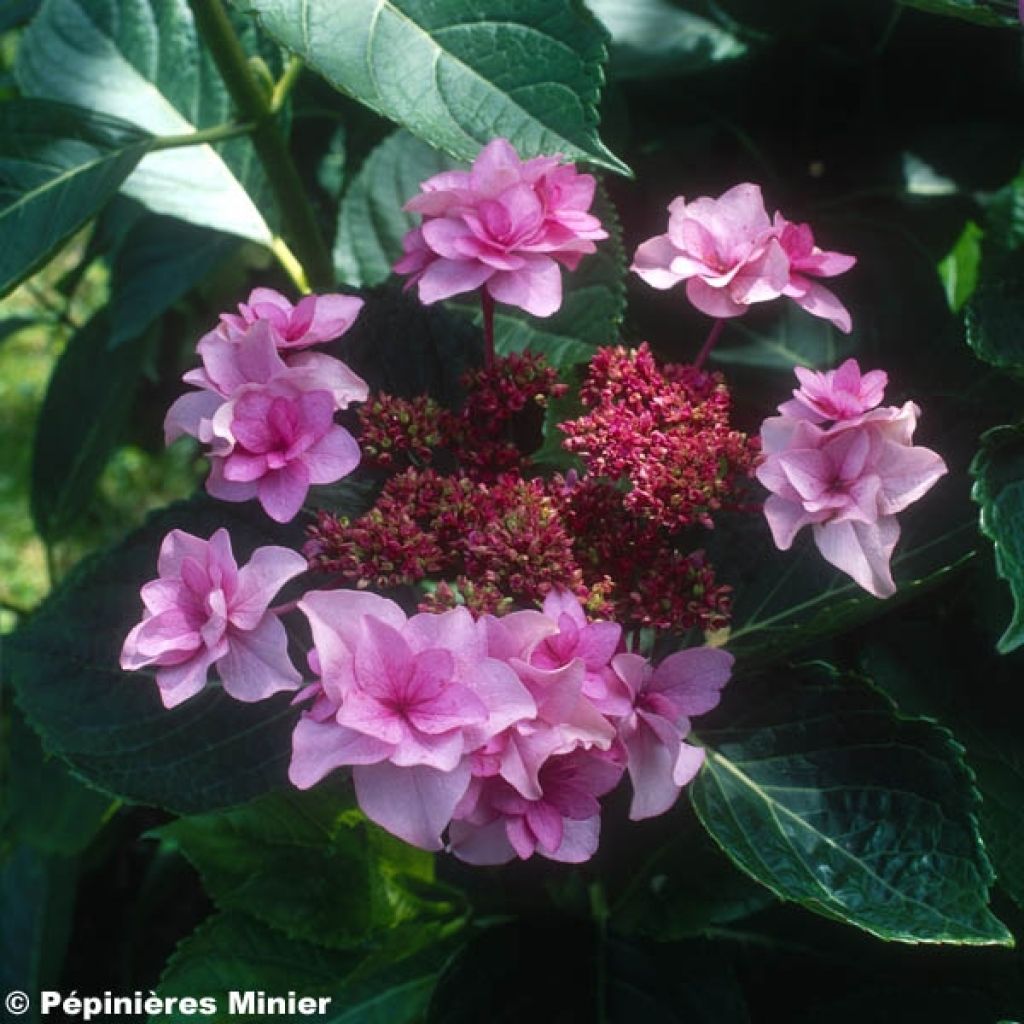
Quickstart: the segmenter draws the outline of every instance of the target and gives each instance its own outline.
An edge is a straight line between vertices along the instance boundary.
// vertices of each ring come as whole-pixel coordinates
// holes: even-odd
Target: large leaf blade
[[[597,21],[570,0],[495,0],[485,7],[466,0],[349,0],[341,6],[330,0],[238,0],[239,6],[256,13],[271,36],[296,53],[336,87],[456,158],[470,160],[493,136],[507,137],[524,157],[559,152],[626,174],[629,169],[602,144],[596,129],[606,36]]]
[[[0,295],[5,294],[47,262],[59,247],[113,196],[146,152],[150,136],[126,122],[66,105],[37,100],[12,100],[0,105]]]
[[[191,11],[186,3],[156,3],[151,0],[46,0],[20,42],[15,73],[24,94],[71,102],[124,119],[155,135],[181,135],[231,120],[232,102],[207,50],[200,45]],[[222,143],[150,153],[124,185],[124,192],[146,204],[153,211],[268,244],[273,231],[260,207],[265,207],[266,183],[249,140],[241,138]]]
[[[761,680],[746,692],[747,707],[738,724],[701,734],[709,746],[706,766],[690,791],[694,807],[712,836],[739,867],[783,898],[891,941],[970,944],[1013,944],[1011,935],[986,906],[993,875],[977,828],[978,797],[961,748],[948,732],[928,721],[900,717],[887,700],[861,680],[841,677],[820,664]]]

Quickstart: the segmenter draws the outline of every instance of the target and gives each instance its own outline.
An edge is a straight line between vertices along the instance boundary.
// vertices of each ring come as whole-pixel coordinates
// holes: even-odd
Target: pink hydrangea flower
[[[808,224],[795,224],[787,221],[779,212],[774,217],[775,232],[789,260],[790,270],[789,281],[782,293],[812,314],[828,320],[845,333],[851,332],[852,322],[848,310],[832,292],[810,278],[814,277],[832,277],[843,273],[855,266],[856,258],[846,254],[824,251],[816,246],[812,230]]]
[[[939,454],[911,443],[920,411],[911,401],[902,407],[873,408],[852,419],[838,419],[829,427],[789,416],[771,417],[762,424],[761,436],[764,459],[755,474],[771,493],[763,508],[777,548],[787,550],[803,526],[811,525],[816,545],[824,558],[878,598],[891,596],[896,590],[889,563],[901,530],[896,515],[924,495],[948,470]]]
[[[572,165],[561,165],[557,156],[522,161],[509,142],[499,137],[482,149],[469,171],[444,172],[421,183],[421,194],[408,201],[404,209],[421,214],[425,220],[403,238],[404,256],[394,266],[396,272],[410,275],[409,286],[416,283],[421,301],[428,304],[483,287],[494,300],[521,308],[537,317],[548,317],[560,308],[562,297],[560,264],[573,271],[583,256],[596,251],[594,241],[609,237],[590,211],[596,184],[593,176],[577,173]]]
[[[456,811],[450,830],[450,850],[459,858],[472,864],[501,864],[518,857],[524,860],[537,853],[549,859],[569,863],[580,863],[589,859],[598,847],[601,809],[598,799],[617,785],[623,773],[623,753],[617,749],[606,752],[580,750],[548,759],[541,770],[541,795],[535,800],[526,799],[501,778],[475,779]]]
[[[654,670],[645,659],[630,653],[618,654],[613,661],[614,670],[628,686],[634,701],[632,712],[619,723],[620,736],[628,752],[628,768],[633,787],[630,819],[639,820],[662,814],[676,802],[682,787],[692,780],[703,763],[705,751],[684,741],[690,729],[689,717],[706,713],[718,705],[721,690],[730,678],[734,658],[724,650],[704,646],[686,649],[668,657]]]
[[[229,337],[245,334],[249,327],[262,320],[272,326],[277,347],[283,350],[294,350],[330,341],[342,336],[353,324],[365,302],[358,297],[340,294],[306,295],[295,306],[284,296],[275,290],[267,288],[256,288],[251,292],[247,302],[239,304],[237,313],[227,313],[220,315],[221,325],[214,333]]]
[[[686,294],[691,303],[704,313],[717,318],[735,317],[744,314],[750,304],[777,299],[789,283],[789,262],[766,211],[759,185],[745,183],[732,188],[717,199],[700,198],[688,203],[680,196],[669,205],[670,216],[667,234],[657,236],[641,244],[636,252],[632,270],[654,288],[667,289],[686,280]]]
[[[793,391],[794,399],[778,406],[780,414],[796,419],[805,419],[818,423],[828,420],[847,420],[856,418],[881,404],[888,381],[886,371],[874,370],[862,375],[857,360],[850,358],[837,369],[821,373],[797,366],[794,371],[801,386]]]
[[[671,202],[668,232],[645,241],[638,247],[631,269],[654,288],[667,289],[686,280],[686,295],[694,307],[715,318],[739,317],[754,303],[771,301],[785,294],[812,314],[829,320],[846,333],[852,328],[849,313],[834,294],[810,278],[836,276],[853,267],[855,257],[818,248],[809,225],[790,223],[779,213],[770,221],[759,186],[749,182],[733,187],[717,199],[702,197],[688,203],[681,196]]]
[[[210,455],[211,471],[207,484],[208,493],[222,500],[236,502],[256,497],[268,515],[277,522],[289,522],[299,512],[311,485],[332,483],[350,474],[360,462],[360,448],[347,429],[333,423],[335,400],[329,391],[302,391],[281,380],[274,385],[261,388],[243,388],[238,397],[220,406],[210,422],[215,447]]]
[[[237,336],[209,333],[197,346],[204,365],[185,374],[184,379],[201,389],[182,396],[171,405],[165,420],[165,438],[168,444],[184,433],[210,445],[211,472],[207,480],[207,491],[223,501],[244,501],[256,497],[270,517],[279,522],[288,522],[298,513],[311,485],[336,482],[354,470],[360,461],[359,447],[348,430],[334,423],[334,412],[366,398],[368,385],[339,360],[319,353],[299,353],[286,362],[278,350],[273,326],[266,320],[259,320]]]
[[[143,620],[131,630],[124,643],[119,664],[129,672],[154,665],[163,705],[170,709],[203,690],[211,666],[215,667],[226,692],[240,701],[260,701],[280,691],[298,689],[302,679],[287,656],[288,639],[284,627],[268,605],[282,585],[307,569],[306,559],[295,551],[275,546],[259,547],[245,566],[238,568],[227,531],[219,528],[208,541],[177,529],[168,533],[161,545],[158,561],[159,578],[144,585],[141,594],[145,607]]]
[[[367,816],[402,839],[425,849],[441,849],[440,836],[469,785],[471,774],[469,754],[514,721],[535,714],[533,699],[509,668],[486,654],[486,637],[466,609],[455,609],[442,615],[418,615],[409,620],[395,603],[366,592],[308,593],[298,604],[309,620],[321,670],[323,693],[329,703],[304,714],[294,733],[290,779],[299,788],[309,788],[337,766],[352,765],[357,798]]]

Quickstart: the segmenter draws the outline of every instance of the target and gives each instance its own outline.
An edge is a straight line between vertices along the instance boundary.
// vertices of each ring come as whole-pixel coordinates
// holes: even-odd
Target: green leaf
[[[111,349],[137,338],[158,318],[188,292],[212,273],[235,249],[237,240],[230,236],[204,229],[170,217],[146,216],[137,221],[116,249],[111,272],[111,319],[114,326],[107,343]]]
[[[1020,374],[1024,372],[1024,252],[1001,256],[997,261],[990,263],[986,249],[986,261],[974,294],[966,307],[966,341],[977,357],[993,366]]]
[[[774,549],[761,519],[723,523],[706,547],[718,577],[736,588],[728,649],[748,664],[769,662],[861,625],[948,583],[972,561],[977,538],[971,521],[945,523],[952,515],[938,517],[934,510],[910,517],[892,561],[898,592],[884,601],[869,594],[846,576],[824,561],[809,534],[798,536],[791,549],[783,553]],[[942,512],[959,512],[957,506],[950,501]],[[756,564],[750,561],[749,551],[757,550]]]
[[[508,138],[524,158],[557,152],[627,174],[630,170],[603,145],[597,133],[597,106],[602,82],[606,35],[595,19],[570,0],[492,0],[485,7],[470,0],[345,0],[236,0],[237,6],[257,14],[271,36],[298,55],[336,87],[457,159],[471,161],[485,143],[498,136]]]
[[[44,753],[38,738],[16,711],[10,718],[9,749],[5,788],[0,814],[0,839],[27,844],[39,852],[71,856],[83,850],[94,837],[114,806],[109,797],[89,789],[71,775],[64,761]]]
[[[0,319],[0,343],[29,327],[45,323],[47,322],[43,319],[36,316],[29,316],[15,315]]]
[[[395,132],[371,153],[350,186],[341,205],[334,259],[340,279],[357,287],[384,281],[402,252],[401,240],[405,233],[419,223],[420,217],[401,210],[424,178],[459,165],[406,132]],[[588,361],[595,346],[615,343],[625,308],[625,260],[617,214],[603,189],[599,189],[593,210],[609,232],[611,238],[598,244],[598,252],[583,259],[575,272],[563,272],[563,306],[550,318],[539,319],[515,308],[497,305],[495,317],[496,350],[505,354],[529,348],[542,353],[557,367]],[[474,294],[447,304],[480,326],[482,316]]]
[[[0,0],[0,33],[26,23],[38,10],[41,0]]]
[[[141,616],[140,585],[155,577],[159,544],[170,529],[177,528],[206,538],[221,526],[229,529],[237,561],[244,563],[255,547],[270,544],[300,545],[302,529],[277,527],[252,503],[234,506],[201,496],[154,514],[121,544],[82,563],[32,617],[5,642],[5,675],[13,685],[18,703],[50,752],[66,759],[77,773],[94,785],[123,799],[161,806],[182,813],[194,813],[238,803],[287,785],[286,770],[290,752],[290,734],[298,713],[288,705],[288,695],[251,705],[229,699],[221,690],[211,689],[171,711],[163,708],[151,675],[120,672],[117,661],[127,631]],[[364,497],[351,487],[349,513],[358,514],[365,509]]]
[[[62,244],[88,220],[115,194],[145,153],[150,137],[130,124],[117,119],[55,103],[33,100],[13,100],[0,104],[0,297],[44,265]]]
[[[205,995],[214,999],[222,1016],[230,1012],[230,992],[263,992],[269,997],[286,997],[290,991],[304,997],[326,998],[326,1013],[310,1016],[321,1024],[413,1024],[420,1020],[451,948],[442,944],[404,959],[390,959],[385,955],[364,957],[290,939],[241,913],[220,913],[210,918],[177,948],[164,973],[158,989],[160,997]],[[150,1019],[169,1024],[194,1021],[195,1017],[173,1012]],[[235,1013],[233,1020],[266,1020],[265,1014]]]
[[[20,991],[29,993],[35,1005],[27,1017],[16,1018],[35,1022],[41,1020],[36,994],[43,988],[51,988],[57,985],[71,930],[77,872],[74,860],[60,856],[43,854],[26,844],[18,847],[0,865],[0,993]]]
[[[1013,616],[997,645],[999,652],[1004,654],[1014,650],[1024,643],[1024,428],[1003,426],[983,434],[981,447],[970,467],[975,481],[972,496],[981,507],[979,525],[981,532],[994,543],[997,573],[1009,584],[1014,604]]]
[[[432,943],[467,914],[457,891],[434,883],[434,856],[400,843],[365,820],[349,794],[327,784],[307,793],[272,794],[235,810],[182,819],[160,829],[161,836],[177,843],[202,876],[208,892],[222,909],[244,911],[293,938],[341,949],[364,947],[370,942],[395,944],[399,936],[413,947]]]
[[[147,0],[46,0],[20,41],[15,73],[24,94],[77,103],[92,110],[120,117],[155,135],[179,135],[231,121],[234,107],[208,50],[200,46],[191,10],[185,2],[155,4]],[[273,232],[263,211],[268,208],[265,180],[249,139],[237,138],[222,143],[162,151],[149,155],[125,184],[124,191],[154,211],[266,244]],[[251,26],[242,41],[252,45],[254,35]]]
[[[52,374],[38,422],[33,451],[31,502],[32,517],[40,534],[50,542],[70,532],[93,496],[95,485],[117,443],[131,408],[147,348],[142,339],[111,352],[109,342],[114,330],[109,307],[105,307],[84,326],[72,335]]]
[[[704,71],[722,62],[738,58],[747,53],[747,45],[733,34],[712,21],[681,9],[665,0],[585,0],[586,4],[611,34],[610,69],[613,76],[620,79],[632,79],[694,74]]]
[[[973,294],[978,283],[982,251],[981,242],[986,232],[974,221],[968,221],[953,248],[938,265],[938,270],[951,310],[956,313],[960,312]]]
[[[692,802],[709,833],[736,864],[779,896],[832,919],[855,925],[883,939],[910,942],[1013,945],[1011,935],[986,907],[993,876],[977,827],[978,795],[959,746],[948,732],[930,721],[901,718],[889,701],[860,678],[843,677],[820,663],[733,685],[732,725],[700,732],[708,748],[706,765],[691,789]],[[742,711],[736,716],[736,703],[742,696]]]
[[[931,13],[949,16],[993,27],[1012,27],[1020,25],[1014,0],[899,0],[904,4]]]

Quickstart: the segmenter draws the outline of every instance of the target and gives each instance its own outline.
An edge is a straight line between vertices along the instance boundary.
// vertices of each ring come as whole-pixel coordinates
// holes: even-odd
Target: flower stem
[[[176,148],[180,148],[197,145],[210,144],[253,133],[256,126],[254,122],[228,122],[188,133],[176,135],[159,136],[150,143],[148,151],[153,152]]]
[[[700,370],[709,355],[717,343],[725,325],[725,320],[720,318],[715,321],[707,338],[693,363],[694,368]]]
[[[291,250],[280,236],[275,236],[271,242],[270,248],[279,263],[291,279],[297,290],[302,294],[309,294],[311,289],[303,267]]]
[[[485,368],[493,367],[495,360],[494,315],[494,300],[487,290],[485,285],[480,288],[481,304],[485,342]]]
[[[242,119],[254,123],[252,135],[253,145],[266,173],[295,255],[311,285],[318,289],[330,289],[334,282],[332,261],[295,165],[274,118],[273,100],[265,94],[251,72],[247,57],[221,0],[189,0],[198,30],[213,58]],[[297,72],[289,68],[284,79],[292,79]]]

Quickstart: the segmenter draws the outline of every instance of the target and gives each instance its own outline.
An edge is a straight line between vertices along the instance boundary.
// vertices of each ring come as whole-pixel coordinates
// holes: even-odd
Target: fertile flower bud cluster
[[[856,360],[849,359],[836,370],[820,374],[800,367],[795,371],[801,387],[793,391],[793,399],[779,406],[780,416],[766,419],[760,436],[765,457],[755,473],[771,493],[763,508],[776,545],[786,551],[801,528],[811,524],[815,543],[824,558],[878,598],[891,596],[896,590],[889,563],[901,530],[895,515],[923,496],[947,470],[942,458],[928,448],[912,446],[912,438],[921,410],[911,401],[900,407],[880,407],[888,377],[882,370],[862,374]]]
[[[568,588],[595,613],[615,617],[624,625],[716,629],[728,621],[728,589],[717,584],[701,553],[679,552],[678,529],[695,521],[710,524],[710,515],[730,500],[738,473],[748,471],[753,453],[749,439],[728,427],[730,396],[721,379],[676,366],[659,371],[645,345],[639,352],[602,348],[594,357],[583,400],[596,407],[591,417],[561,426],[587,450],[608,450],[608,458],[595,454],[591,473],[581,479],[525,477],[531,466],[515,439],[529,413],[564,388],[538,356],[510,356],[467,376],[468,397],[460,414],[452,415],[435,406],[370,402],[363,408],[360,421],[373,449],[410,453],[414,440],[437,435],[458,468],[446,474],[434,468],[439,460],[418,449],[418,465],[388,479],[373,509],[352,523],[321,512],[306,549],[315,568],[336,573],[360,587],[390,587],[432,580],[440,583],[421,605],[434,610],[460,602],[475,611],[499,614],[518,604],[538,604],[554,587]],[[611,482],[629,473],[636,484],[625,493]],[[614,449],[601,430],[616,433]]]
[[[203,367],[187,372],[182,379],[200,389],[181,396],[170,408],[165,419],[165,439],[168,444],[186,433],[209,445],[210,474],[206,486],[212,496],[235,503],[256,497],[267,514],[277,522],[289,522],[298,513],[312,484],[332,483],[351,473],[359,463],[360,450],[349,432],[334,422],[334,414],[367,397],[367,384],[338,359],[305,349],[340,336],[352,325],[364,302],[346,295],[307,296],[295,306],[277,292],[258,287],[236,313],[222,315],[220,324],[196,345]]]
[[[565,448],[581,457],[590,475],[628,484],[624,505],[629,511],[673,532],[696,522],[711,528],[713,514],[733,501],[739,479],[750,474],[757,445],[730,425],[731,396],[720,374],[708,375],[688,366],[668,365],[659,369],[645,343],[636,350],[621,348],[600,349],[590,364],[588,376],[580,394],[588,414],[559,426],[566,435]]]

